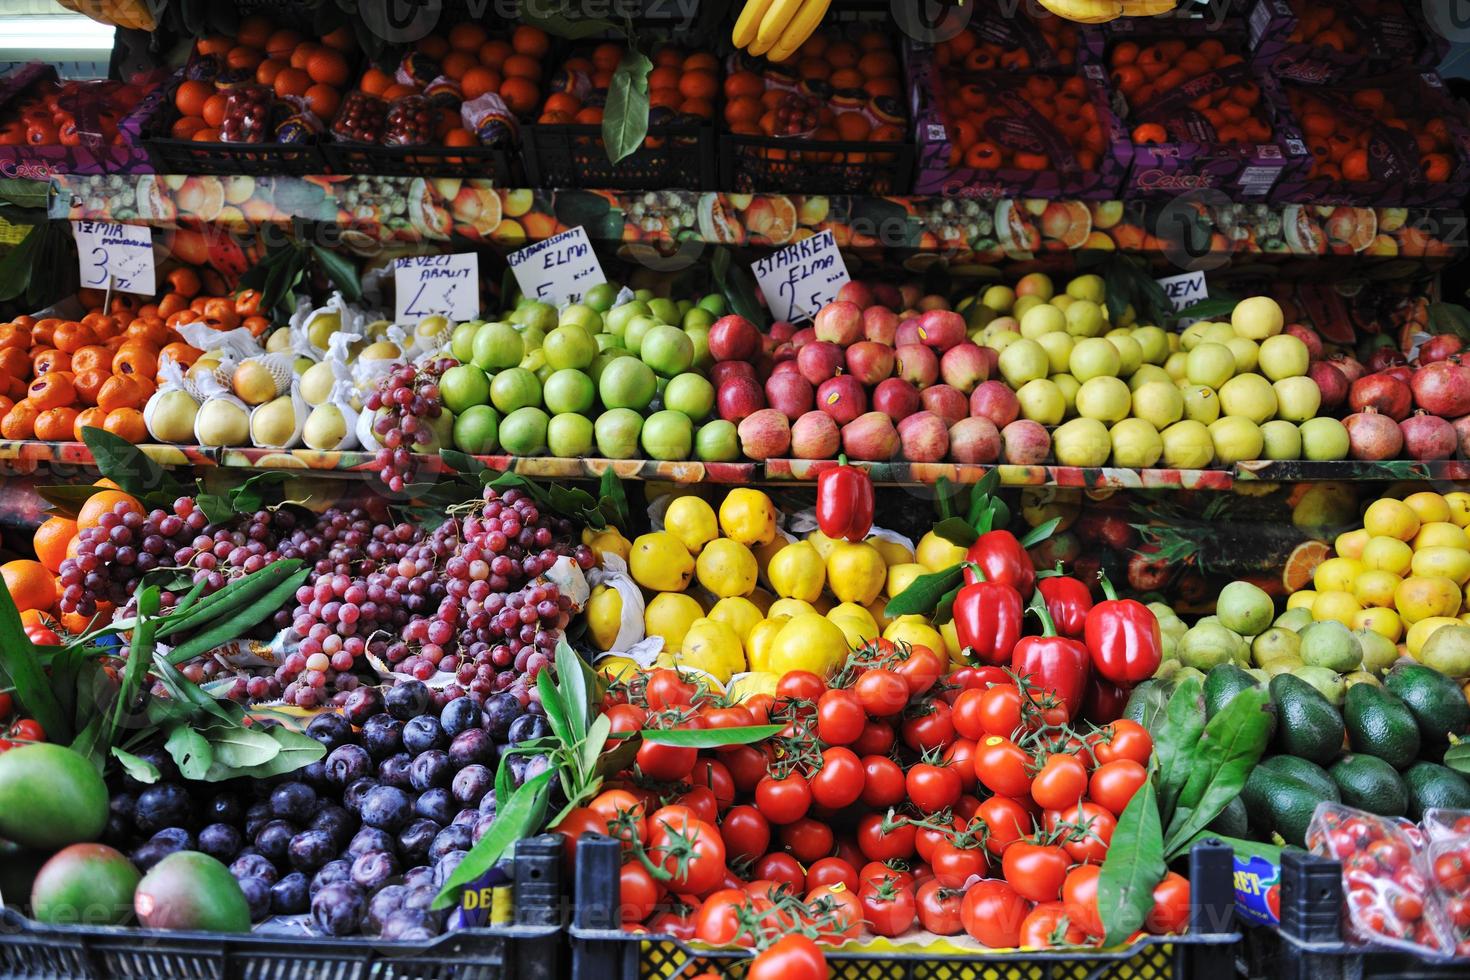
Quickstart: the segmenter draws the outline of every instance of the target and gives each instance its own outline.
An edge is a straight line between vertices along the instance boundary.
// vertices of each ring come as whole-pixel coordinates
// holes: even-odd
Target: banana
[[[1051,12],[1064,19],[1079,23],[1092,24],[1105,23],[1116,19],[1124,14],[1124,0],[1039,0],[1042,6]]]
[[[1177,6],[1179,0],[1122,0],[1124,16],[1155,16],[1173,11]]]
[[[805,0],[804,4],[768,55],[769,60],[781,62],[787,59],[809,38],[821,21],[830,5],[831,0]]]
[[[747,0],[736,22],[732,32],[732,43],[739,48],[746,48],[755,40],[758,28],[766,12],[771,5],[772,0]]]
[[[762,53],[769,50],[776,45],[803,4],[803,0],[774,0],[761,20],[757,35],[757,44],[762,47],[762,52],[756,52],[752,47],[752,53]]]

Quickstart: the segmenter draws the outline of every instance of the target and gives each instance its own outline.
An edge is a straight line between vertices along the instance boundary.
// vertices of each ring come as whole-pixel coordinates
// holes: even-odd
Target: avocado
[[[1336,785],[1327,778],[1332,792],[1323,795],[1321,788],[1271,766],[1261,764],[1253,770],[1242,792],[1242,797],[1251,825],[1263,838],[1274,832],[1289,844],[1303,846],[1308,825],[1318,803],[1325,799],[1338,800]]]
[[[109,810],[109,795],[101,775],[85,757],[66,747],[49,743],[32,743],[0,753],[0,836],[28,847],[52,850],[71,844],[96,840],[106,826]]]
[[[125,856],[113,848],[100,844],[74,844],[58,852],[42,867],[36,877],[30,896],[33,917],[39,921],[56,924],[120,925],[132,918],[134,893],[140,879],[139,871]]]
[[[1132,691],[1125,706],[1122,717],[1129,719],[1152,731],[1155,725],[1163,719],[1168,701],[1173,691],[1174,685],[1168,681],[1154,678],[1142,681]]]
[[[1275,742],[1280,754],[1300,757],[1324,766],[1341,752],[1345,728],[1341,716],[1328,700],[1311,685],[1291,674],[1279,674],[1270,681],[1269,689],[1276,711],[1277,722]]]
[[[1424,810],[1433,807],[1456,809],[1470,809],[1470,781],[1460,774],[1444,766],[1429,762],[1418,762],[1408,768],[1403,775],[1409,794],[1408,816],[1415,821],[1421,820]]]
[[[1260,764],[1270,770],[1303,783],[1309,787],[1321,799],[1329,799],[1334,802],[1340,802],[1340,794],[1336,784],[1327,770],[1307,760],[1298,757],[1281,755],[1264,759]]]
[[[1259,682],[1235,664],[1222,664],[1213,668],[1207,673],[1202,693],[1204,698],[1207,718],[1212,718],[1229,704],[1240,691],[1257,686]]]
[[[1470,726],[1470,706],[1464,694],[1453,680],[1433,669],[1419,664],[1399,664],[1389,670],[1384,679],[1385,687],[1404,702],[1419,727],[1422,742],[1431,745],[1444,745],[1448,740],[1445,733],[1463,734]]]
[[[1230,800],[1226,806],[1206,828],[1215,833],[1230,837],[1245,838],[1249,837],[1249,824],[1245,804],[1239,795]]]
[[[1354,684],[1347,692],[1343,712],[1345,726],[1352,750],[1384,760],[1396,769],[1405,769],[1417,759],[1420,745],[1420,733],[1413,714],[1401,700],[1389,690],[1370,684]]]
[[[1403,816],[1408,810],[1408,788],[1394,767],[1384,760],[1371,755],[1348,753],[1331,767],[1329,774],[1339,788],[1343,803],[1382,816]]]

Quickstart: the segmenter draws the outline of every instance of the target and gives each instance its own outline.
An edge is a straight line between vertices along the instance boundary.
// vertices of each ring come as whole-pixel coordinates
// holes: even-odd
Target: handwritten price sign
[[[776,252],[751,266],[774,319],[795,322],[812,318],[827,303],[835,300],[839,289],[851,279],[830,230],[819,234]]]
[[[507,260],[524,295],[556,305],[578,301],[589,288],[607,282],[584,227],[579,226],[509,254]]]
[[[478,318],[480,309],[478,258],[475,253],[401,257],[395,260],[395,323],[415,322],[431,315],[441,315],[451,320],[462,322]]]
[[[80,280],[83,287],[106,290],[110,288],[125,292],[152,296],[156,291],[154,257],[150,228],[145,226],[97,221],[72,221],[79,257]]]

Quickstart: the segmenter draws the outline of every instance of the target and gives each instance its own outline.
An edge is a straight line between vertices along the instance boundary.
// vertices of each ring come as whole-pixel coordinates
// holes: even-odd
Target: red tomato
[[[672,910],[666,910],[656,914],[648,923],[648,928],[651,933],[670,935],[685,941],[695,938],[694,916],[698,910],[687,910],[683,912]]]
[[[1023,700],[1015,683],[1005,683],[988,688],[984,692],[977,711],[984,734],[1010,738],[1021,728]],[[975,736],[978,742],[981,736]]]
[[[1095,865],[1079,865],[1068,872],[1062,886],[1062,902],[1070,919],[1088,936],[1101,936],[1103,932],[1097,901],[1097,892],[1100,867]]]
[[[858,872],[860,887],[869,883],[879,884],[888,882],[900,887],[914,887],[915,879],[911,871],[906,868],[904,860],[884,862],[874,860],[864,864]]]
[[[780,828],[779,834],[783,847],[805,865],[831,854],[834,843],[834,835],[830,825],[807,816]]]
[[[1020,928],[1030,909],[1030,904],[1006,881],[987,879],[977,883],[966,892],[961,904],[960,914],[964,930],[978,942],[993,948],[1010,948],[1019,945]]]
[[[602,834],[606,832],[606,823],[595,813],[587,807],[576,807],[571,810],[555,825],[550,828],[551,831],[565,835],[564,848],[566,858],[569,863],[574,861],[577,844],[584,833]]]
[[[1088,796],[1094,802],[1108,810],[1116,816],[1121,814],[1135,793],[1147,779],[1147,771],[1144,765],[1129,759],[1119,759],[1100,765],[1092,774],[1088,789]]]
[[[770,759],[766,752],[751,745],[741,745],[716,750],[716,757],[723,763],[730,774],[737,791],[747,793],[753,790],[757,783],[766,776]]]
[[[922,645],[910,646],[907,658],[900,661],[892,669],[907,682],[911,697],[923,694],[935,684],[944,671],[945,662],[934,650]]]
[[[1040,806],[1047,809],[1056,809],[1077,804],[1085,797],[1088,787],[1088,775],[1086,766],[1077,756],[1055,754],[1048,757],[1044,765],[1034,778],[1031,788],[1031,797]]]
[[[857,891],[860,885],[857,872],[848,860],[838,857],[824,857],[812,863],[808,868],[806,876],[806,884],[813,888],[829,885],[842,884],[850,890]]]
[[[632,860],[622,864],[620,875],[620,891],[619,896],[621,920],[626,923],[643,921],[651,915],[663,889],[640,861]]]
[[[920,762],[911,767],[906,776],[906,791],[910,800],[922,813],[929,814],[953,806],[962,792],[962,782],[958,772],[953,767],[936,765]]]
[[[1153,893],[1154,907],[1146,921],[1146,926],[1150,932],[1158,934],[1182,932],[1188,924],[1190,901],[1190,883],[1185,877],[1173,872],[1168,872],[1160,883],[1155,886]]]
[[[805,873],[800,863],[793,855],[783,852],[773,852],[763,857],[754,867],[757,878],[789,885],[793,892],[799,893],[805,889]]]
[[[988,868],[987,850],[977,842],[963,847],[949,841],[943,841],[936,846],[930,859],[935,881],[948,888],[962,888],[970,877],[983,875]]]
[[[690,705],[697,689],[694,683],[684,680],[678,672],[671,668],[657,668],[649,674],[645,687],[645,695],[649,708],[655,711],[671,707],[682,707]]]
[[[0,692],[0,721],[9,716],[12,710],[12,699],[9,692]]]
[[[840,746],[834,746],[822,752],[822,766],[809,780],[812,801],[820,806],[835,810],[842,809],[855,803],[862,794],[866,784],[866,778],[863,764],[850,749]]]
[[[690,781],[693,786],[708,788],[712,793],[721,812],[725,811],[734,803],[736,792],[732,776],[725,764],[715,759],[698,758],[690,774]]]
[[[924,713],[910,713],[904,718],[901,728],[903,739],[910,748],[917,752],[944,748],[954,741],[956,734],[951,717],[951,709],[944,700],[936,699],[922,705],[920,709]]]
[[[937,935],[948,936],[959,934],[963,928],[960,911],[964,891],[944,888],[935,878],[918,885],[916,896],[917,915],[920,927]]]
[[[871,668],[860,675],[854,688],[854,692],[863,709],[870,715],[879,718],[897,715],[907,705],[910,694],[907,682],[895,672],[881,668]]]
[[[849,745],[860,736],[867,719],[862,705],[853,691],[838,689],[823,692],[817,704],[817,733],[820,739],[830,745]]]
[[[736,861],[752,861],[765,854],[769,847],[771,834],[769,823],[759,810],[749,805],[740,805],[731,808],[726,814],[720,827],[726,846],[728,859]]]
[[[720,889],[708,895],[693,918],[694,931],[699,940],[712,945],[725,946],[735,943],[744,946],[753,946],[753,937],[747,933],[736,938],[739,931],[738,911],[748,903],[750,897],[741,889]]]
[[[974,755],[975,769],[979,782],[998,795],[1013,797],[1029,797],[1032,778],[1028,768],[1032,761],[1030,755],[1009,739],[1004,737],[991,735],[977,743]]]
[[[1070,862],[1066,851],[1060,847],[1020,841],[1007,848],[1002,858],[1002,868],[1004,877],[1020,895],[1033,902],[1049,902],[1058,899]]]
[[[637,752],[636,763],[641,775],[656,781],[683,781],[691,772],[699,751],[693,747],[662,744],[644,739]]]
[[[1001,855],[1013,843],[1031,832],[1033,824],[1031,811],[1022,803],[1015,799],[1003,796],[994,796],[981,802],[977,813],[988,829],[987,848],[992,854]]]
[[[808,781],[800,775],[793,773],[782,778],[767,776],[760,781],[755,788],[754,799],[756,806],[771,824],[787,824],[803,818],[810,808],[812,797]]]
[[[885,828],[885,815],[876,813],[862,817],[857,826],[856,840],[865,857],[873,861],[885,861],[895,858],[905,859],[914,854],[915,826],[900,818],[896,823]]]
[[[14,741],[31,742],[43,742],[46,738],[44,730],[40,723],[32,719],[21,719],[14,722],[6,733],[7,738]]]
[[[962,829],[962,825],[958,820],[944,829],[935,829],[931,827],[921,826],[916,827],[915,850],[921,859],[927,862],[931,860],[931,856],[934,848],[939,842],[950,839],[952,830]]]
[[[677,804],[688,807],[700,819],[708,823],[714,824],[718,818],[719,808],[713,792],[708,788],[701,786],[695,786],[687,792],[677,797]]]
[[[1119,719],[1102,728],[1093,742],[1093,752],[1100,765],[1120,759],[1129,759],[1142,765],[1147,766],[1153,747],[1152,740],[1145,728],[1129,719]]]
[[[904,798],[906,783],[903,771],[893,760],[881,755],[870,755],[860,759],[864,769],[864,782],[860,797],[864,804],[875,809],[884,809],[900,804]]]
[[[841,884],[814,888],[806,894],[804,901],[809,907],[816,903],[818,911],[832,910],[834,920],[833,925],[819,936],[820,941],[838,943],[857,936],[861,928],[864,916],[863,906],[856,894]]]
[[[964,738],[977,741],[989,733],[983,724],[980,707],[988,692],[980,689],[967,689],[961,691],[952,703],[952,722],[958,735]]]
[[[1116,818],[1108,811],[1094,803],[1084,802],[1062,812],[1061,821],[1076,826],[1063,838],[1062,845],[1075,863],[1101,863],[1105,858],[1117,824]]]
[[[612,705],[604,713],[608,718],[611,725],[611,730],[616,733],[623,733],[643,730],[646,723],[648,713],[641,707],[625,703]]]
[[[859,757],[873,755],[887,755],[892,749],[895,743],[895,734],[891,722],[870,719],[865,725],[863,732],[850,747]]]
[[[716,828],[702,821],[690,820],[682,826],[657,824],[651,834],[649,850],[650,860],[672,873],[667,886],[678,892],[699,895],[714,889],[724,879],[726,872],[726,854],[723,840]]]
[[[801,670],[787,671],[778,681],[776,688],[776,698],[781,699],[806,701],[815,704],[827,687],[824,680],[813,672]]]
[[[1087,935],[1070,919],[1062,902],[1048,902],[1037,905],[1023,920],[1020,932],[1019,945],[1041,949],[1063,946],[1075,946],[1085,944]]]
[[[25,627],[24,632],[31,643],[37,646],[59,646],[61,642],[60,636],[50,628],[39,625]]]
[[[826,960],[817,944],[802,934],[792,934],[783,937],[755,957],[745,975],[747,980],[826,980],[829,975]]]
[[[891,882],[877,884],[870,882],[862,886],[859,896],[866,922],[874,934],[887,937],[895,937],[907,931],[915,922],[916,908],[913,892],[908,888],[899,887]]]
[[[743,703],[744,707],[751,713],[753,724],[761,725],[769,723],[770,712],[774,705],[774,699],[773,695],[761,692],[750,696]]]

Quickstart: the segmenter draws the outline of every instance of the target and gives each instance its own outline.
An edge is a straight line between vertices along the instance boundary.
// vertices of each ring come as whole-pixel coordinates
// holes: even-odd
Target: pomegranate
[[[1333,412],[1345,402],[1349,388],[1349,381],[1340,369],[1327,361],[1315,360],[1309,365],[1308,376],[1317,384],[1321,394],[1321,407],[1325,414]]]
[[[1321,359],[1324,353],[1324,344],[1319,334],[1310,327],[1299,323],[1288,324],[1284,332],[1301,340],[1307,346],[1310,357],[1314,360]]]
[[[1411,385],[1415,370],[1406,363],[1389,366],[1379,373],[1400,381],[1407,385]]]
[[[1404,435],[1399,426],[1390,418],[1371,407],[1349,416],[1343,422],[1348,431],[1350,443],[1350,453],[1353,459],[1374,461],[1396,458],[1403,447]]]
[[[1453,334],[1442,334],[1433,337],[1426,341],[1418,348],[1417,358],[1421,366],[1441,361],[1464,350],[1464,345],[1460,338]]]
[[[1344,374],[1350,384],[1364,376],[1367,372],[1363,365],[1349,354],[1339,352],[1328,356],[1327,360]]]
[[[1419,411],[1398,424],[1403,436],[1403,448],[1409,458],[1422,461],[1438,460],[1452,458],[1458,447],[1458,435],[1454,424],[1439,416]]]
[[[1348,395],[1348,404],[1356,413],[1370,407],[1396,422],[1407,418],[1412,407],[1413,396],[1409,386],[1402,381],[1382,373],[1363,376],[1351,384]]]
[[[1459,450],[1462,457],[1470,458],[1470,414],[1454,420],[1453,424],[1459,440]]]
[[[1470,413],[1470,369],[1462,365],[1457,357],[1446,360],[1436,361],[1420,367],[1413,375],[1411,385],[1414,401],[1419,408],[1442,418],[1456,418]]]
[[[1407,360],[1403,353],[1395,348],[1386,346],[1381,346],[1372,351],[1366,362],[1366,366],[1369,372],[1380,372],[1396,365],[1406,364]]]

